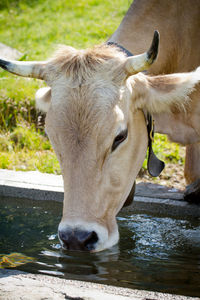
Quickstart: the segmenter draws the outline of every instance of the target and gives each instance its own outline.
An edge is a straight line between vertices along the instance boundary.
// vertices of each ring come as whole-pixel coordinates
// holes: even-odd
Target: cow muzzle
[[[96,232],[94,231],[85,231],[77,229],[73,230],[68,230],[70,229],[63,231],[59,231],[59,237],[62,243],[63,247],[67,249],[67,250],[84,251],[91,251],[95,250],[95,246],[98,241],[98,237]]]
[[[119,239],[119,235],[117,225],[116,223],[115,230],[109,235],[107,228],[97,223],[77,222],[67,222],[61,221],[58,228],[58,235],[62,248],[68,250],[75,251],[79,251],[98,252],[111,247],[117,243]]]

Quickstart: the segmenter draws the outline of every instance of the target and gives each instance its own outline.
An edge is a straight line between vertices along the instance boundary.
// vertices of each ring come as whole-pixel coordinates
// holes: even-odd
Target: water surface
[[[177,219],[161,216],[142,214],[132,214],[126,215],[122,212],[118,217],[118,221],[120,232],[120,240],[119,245],[99,253],[89,254],[91,253],[71,252],[62,250],[58,241],[57,232],[57,227],[61,218],[62,208],[62,204],[48,201],[37,201],[2,198],[0,200],[0,254],[8,254],[14,252],[19,252],[32,257],[36,258],[36,262],[24,265],[17,268],[17,269],[34,273],[47,274],[69,279],[88,281],[124,287],[157,291],[195,296],[200,296],[200,218]]]

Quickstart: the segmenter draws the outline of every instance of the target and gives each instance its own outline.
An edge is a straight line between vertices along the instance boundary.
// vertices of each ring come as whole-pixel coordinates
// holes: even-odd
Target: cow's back
[[[149,71],[154,74],[191,71],[200,65],[200,0],[135,0],[132,4],[119,27],[109,40],[120,43],[121,44],[133,53],[138,54],[147,50],[151,42],[154,30],[157,29],[160,33],[160,49],[158,58],[156,62]]]

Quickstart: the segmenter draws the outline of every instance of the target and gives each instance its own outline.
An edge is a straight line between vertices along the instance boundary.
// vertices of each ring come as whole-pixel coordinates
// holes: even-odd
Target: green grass
[[[21,123],[11,131],[0,135],[0,168],[3,168],[28,171],[29,170],[37,170],[43,172],[60,174],[60,169],[59,164],[53,151],[49,141],[45,135],[40,130],[36,130],[34,125],[30,126],[27,124],[23,124]]]
[[[9,3],[8,8],[6,2],[0,13],[0,30],[1,42],[5,43],[16,48],[20,51],[27,54],[27,59],[44,59],[50,55],[56,44],[68,44],[80,48],[87,47],[106,40],[114,31],[117,27],[132,1],[126,0],[78,0],[80,1],[72,0],[68,1],[60,0],[45,0],[31,1],[33,0],[16,1],[2,0]]]
[[[183,165],[185,160],[184,157],[184,148],[179,145],[175,143],[169,142],[166,136],[164,135],[159,134],[155,134],[155,136],[153,146],[154,153],[162,160],[166,162],[166,163],[170,163]],[[147,157],[144,162],[143,166],[146,170],[147,166]]]
[[[19,50],[26,55],[23,57],[27,60],[44,60],[52,54],[58,44],[67,44],[77,48],[85,48],[103,42],[115,31],[129,7],[132,1],[130,0],[81,0],[77,1],[73,0],[68,1],[60,0],[0,0],[0,42],[4,43]],[[60,173],[58,162],[52,149],[42,129],[38,129],[37,119],[39,115],[34,106],[34,97],[36,90],[44,85],[43,81],[22,78],[0,71],[0,164],[0,168],[4,168],[20,170],[38,170],[42,172],[56,173]],[[174,163],[184,163],[180,155],[180,148],[175,144],[169,144],[166,138],[160,135],[156,139],[154,146],[155,153],[159,153],[161,158]]]

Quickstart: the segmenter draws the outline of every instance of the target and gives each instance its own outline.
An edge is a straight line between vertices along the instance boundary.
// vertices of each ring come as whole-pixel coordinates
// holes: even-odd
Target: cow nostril
[[[94,244],[96,244],[98,240],[98,237],[95,231],[92,231],[88,236],[86,240],[84,241],[84,245],[88,250],[92,250],[94,246]]]
[[[69,250],[75,250],[90,251],[95,249],[95,244],[97,243],[98,239],[98,237],[95,231],[87,232],[89,231],[73,230],[68,230],[66,231],[59,231],[59,236],[62,241],[65,248]]]

